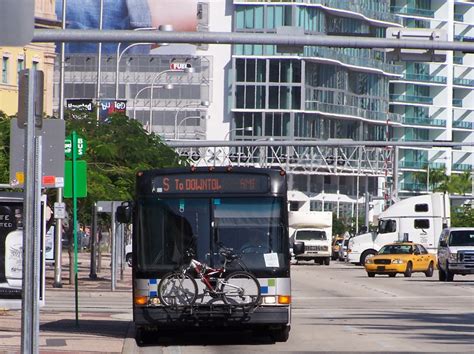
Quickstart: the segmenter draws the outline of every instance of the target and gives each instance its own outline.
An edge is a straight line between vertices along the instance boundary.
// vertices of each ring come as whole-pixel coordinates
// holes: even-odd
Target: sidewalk
[[[90,270],[90,253],[79,253],[78,282],[79,326],[76,326],[75,297],[75,286],[69,284],[69,257],[67,251],[63,251],[62,288],[53,288],[54,278],[54,266],[46,265],[46,287],[45,306],[40,309],[39,352],[44,353],[89,353],[93,352],[110,353],[121,353],[128,333],[131,327],[132,313],[132,301],[131,292],[132,286],[131,269],[125,265],[123,275],[123,280],[120,280],[120,272],[118,272],[115,291],[111,292],[110,255],[102,256],[102,269],[96,280],[91,280],[89,276]],[[15,310],[0,311],[0,352],[14,353],[20,352],[21,344],[21,311]]]

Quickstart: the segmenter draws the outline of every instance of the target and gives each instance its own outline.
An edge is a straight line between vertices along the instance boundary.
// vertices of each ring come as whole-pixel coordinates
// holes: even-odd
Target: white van
[[[453,281],[455,274],[465,275],[470,274],[474,274],[474,228],[462,227],[458,227],[456,228],[448,228],[443,231],[440,236],[437,255],[438,257],[438,272],[440,281]]]

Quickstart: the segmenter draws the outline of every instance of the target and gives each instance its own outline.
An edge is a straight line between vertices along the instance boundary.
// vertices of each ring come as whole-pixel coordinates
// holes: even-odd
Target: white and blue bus
[[[137,331],[137,343],[143,334],[151,330],[201,326],[240,327],[268,330],[276,341],[287,341],[290,332],[291,298],[290,265],[287,201],[287,184],[286,173],[282,170],[235,167],[210,168],[191,167],[185,168],[149,170],[137,173],[135,201],[117,208],[117,219],[121,222],[132,222],[133,228],[133,318]],[[258,305],[250,310],[224,304],[209,297],[203,297],[188,308],[170,308],[161,304],[158,292],[158,284],[164,275],[185,265],[185,251],[191,246],[194,251],[194,258],[200,262],[214,268],[222,267],[223,260],[219,252],[220,244],[231,250],[240,257],[234,268],[232,262],[227,268],[228,272],[235,271],[238,263],[244,264],[247,271],[258,279],[261,294]],[[201,292],[204,285],[197,279]]]

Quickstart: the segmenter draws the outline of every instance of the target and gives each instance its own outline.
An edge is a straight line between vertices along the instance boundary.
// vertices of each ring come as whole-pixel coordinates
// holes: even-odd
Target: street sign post
[[[87,197],[86,162],[81,160],[77,161],[77,157],[82,157],[85,153],[87,146],[86,140],[83,138],[77,135],[76,131],[72,131],[72,133],[65,139],[64,150],[65,155],[72,160],[65,162],[65,179],[64,198],[72,197],[73,203],[73,229],[74,251],[75,303],[76,326],[79,327],[78,306],[78,251],[77,228],[77,197]],[[77,188],[80,183],[81,189]],[[78,172],[79,170],[81,171],[80,176]],[[68,180],[70,180],[70,184],[68,184]],[[78,193],[79,189],[82,193]]]

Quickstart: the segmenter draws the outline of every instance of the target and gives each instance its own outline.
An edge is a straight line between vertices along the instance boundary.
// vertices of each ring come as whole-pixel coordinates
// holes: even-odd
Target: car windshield
[[[298,241],[321,240],[327,240],[326,234],[324,231],[310,230],[301,230],[296,232],[295,239]]]
[[[452,246],[474,246],[474,230],[457,230],[455,231],[451,231],[449,238],[449,245]]]
[[[380,249],[379,254],[409,254],[413,253],[413,247],[410,245],[388,245],[384,246]]]

